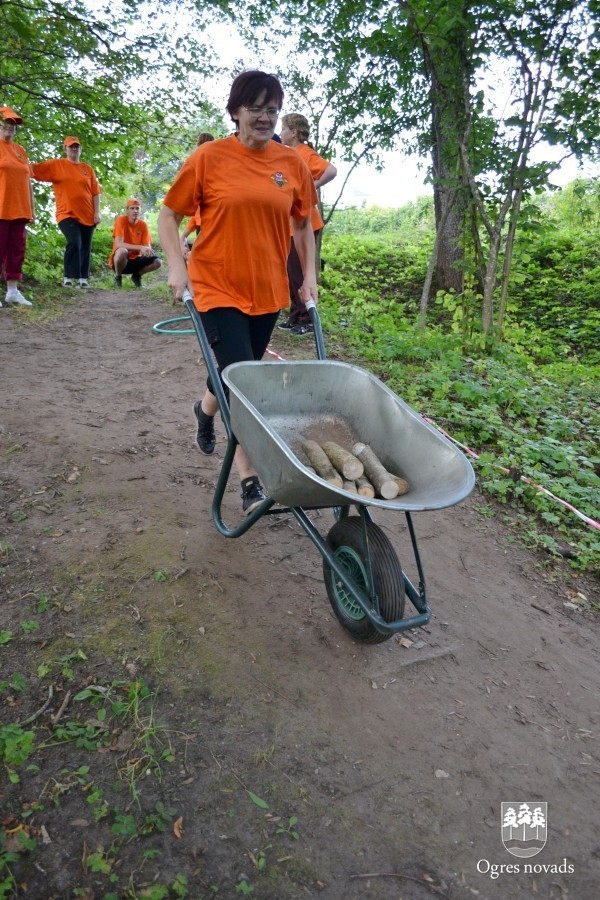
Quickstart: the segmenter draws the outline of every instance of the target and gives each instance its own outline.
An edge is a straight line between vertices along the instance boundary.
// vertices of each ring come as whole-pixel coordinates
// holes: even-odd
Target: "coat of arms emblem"
[[[534,802],[501,802],[501,829],[502,841],[506,850],[514,856],[524,859],[530,858],[536,855],[544,848],[547,838],[547,802]]]

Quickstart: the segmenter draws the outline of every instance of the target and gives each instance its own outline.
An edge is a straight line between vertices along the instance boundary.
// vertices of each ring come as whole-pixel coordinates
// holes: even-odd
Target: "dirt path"
[[[118,897],[154,896],[141,890],[185,874],[189,897],[291,898],[320,895],[328,898],[523,897],[593,900],[600,884],[599,792],[600,676],[598,645],[591,614],[564,606],[579,589],[592,599],[593,586],[574,577],[566,568],[519,549],[499,519],[480,516],[478,491],[460,507],[414,516],[433,614],[430,626],[410,635],[411,647],[396,638],[374,648],[354,643],[342,632],[327,603],[318,553],[291,516],[262,520],[243,537],[231,542],[218,535],[209,517],[213,488],[224,446],[222,429],[214,458],[203,457],[193,445],[192,407],[205,377],[196,338],[153,336],[151,326],[179,311],[129,292],[93,291],[50,326],[25,326],[26,315],[0,317],[2,373],[0,558],[3,627],[18,635],[22,619],[32,619],[31,597],[48,596],[52,602],[35,635],[23,634],[0,648],[3,677],[20,670],[29,689],[0,695],[2,722],[19,722],[45,702],[47,686],[34,674],[42,661],[81,652],[72,686],[139,677],[158,691],[154,715],[171,736],[174,759],[161,765],[162,778],[139,779],[141,806],[163,802],[184,825],[179,839],[170,828],[155,836],[156,857],[143,856],[148,845],[140,835],[123,846],[112,869]],[[109,822],[90,815],[89,797],[72,789],[50,803],[47,781],[86,762],[82,750],[67,746],[35,759],[40,769],[1,789],[4,821],[38,799],[28,819],[52,839],[13,867],[26,897],[108,897],[106,873],[91,874],[81,855],[112,840]],[[501,839],[501,802],[548,804],[546,847],[534,858],[522,860],[506,850]],[[375,514],[413,579],[406,528],[398,513]],[[239,485],[231,484],[224,511],[231,524],[239,519]],[[55,698],[37,725],[56,712],[69,684],[57,677]],[[115,753],[95,756],[109,788]],[[299,345],[278,334],[274,349],[291,358]],[[334,523],[328,510],[317,519],[323,533]]]

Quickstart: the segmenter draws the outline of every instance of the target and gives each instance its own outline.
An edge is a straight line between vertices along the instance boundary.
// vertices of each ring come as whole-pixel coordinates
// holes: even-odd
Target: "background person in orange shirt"
[[[35,180],[52,183],[56,204],[56,221],[67,242],[63,262],[63,284],[70,287],[77,281],[81,287],[88,287],[93,233],[101,219],[100,215],[99,200],[101,190],[92,166],[80,161],[82,147],[79,138],[75,136],[67,136],[64,141],[65,157],[50,160],[31,165]]]
[[[237,129],[235,135],[199,146],[183,164],[165,199],[159,215],[159,233],[169,264],[169,284],[178,299],[189,286],[217,361],[220,374],[231,362],[262,359],[280,310],[289,304],[289,292],[286,265],[289,248],[290,218],[305,279],[300,291],[303,301],[318,297],[314,261],[315,247],[309,215],[318,198],[309,170],[296,153],[272,140],[284,94],[277,77],[254,69],[239,74],[233,82],[226,108]],[[197,422],[196,443],[201,451],[210,455],[215,449],[214,416],[219,408],[209,380],[207,393],[193,406]],[[235,462],[241,482],[243,512],[248,514],[266,499],[257,475],[242,446],[236,447]],[[201,217],[201,231],[192,248],[187,266],[178,230],[183,217],[194,215],[198,211]]]
[[[189,236],[194,232],[196,237],[200,232],[201,225],[199,212],[190,217],[181,236],[182,248],[184,257],[187,261],[193,242],[188,241]],[[196,146],[200,146],[207,142],[214,141],[214,137],[211,133],[203,132],[197,138]]]
[[[34,204],[31,183],[31,169],[25,150],[13,141],[18,125],[23,124],[23,119],[11,107],[3,106],[0,111],[0,273],[5,279],[7,287],[5,302],[28,306],[32,305],[19,290],[18,285],[22,278],[22,270],[26,249],[26,223],[34,221]]]
[[[283,115],[280,134],[283,144],[296,150],[308,165],[317,189],[328,183],[336,177],[337,173],[336,167],[317,153],[308,139],[310,131],[308,120],[299,112]],[[290,289],[290,312],[288,317],[277,326],[297,336],[312,333],[313,329],[308,312],[300,298],[299,291],[303,278],[299,259],[292,236],[287,266]],[[312,228],[315,239],[325,225],[317,207],[314,207],[311,214]]]
[[[115,286],[122,287],[122,274],[130,274],[135,287],[141,287],[141,276],[160,268],[162,264],[161,260],[153,251],[150,233],[146,222],[140,218],[141,210],[140,200],[131,197],[126,204],[127,214],[119,216],[115,221],[113,229],[113,251],[109,259],[109,264],[115,271]]]
[[[195,215],[189,218],[181,235],[181,244],[184,257],[187,261],[194,242],[187,240],[193,232],[196,238],[200,233],[201,227],[201,222],[199,213],[196,213]]]

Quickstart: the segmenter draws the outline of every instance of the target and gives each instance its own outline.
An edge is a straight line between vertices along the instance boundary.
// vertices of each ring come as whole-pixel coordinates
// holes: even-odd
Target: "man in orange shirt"
[[[99,199],[101,190],[92,167],[80,161],[82,147],[79,138],[75,136],[67,136],[64,141],[66,158],[58,158],[31,165],[35,180],[52,183],[56,204],[56,220],[67,241],[63,264],[63,286],[71,287],[75,281],[83,288],[88,287],[90,268],[92,238],[96,226],[100,221]]]
[[[119,216],[115,222],[113,230],[113,251],[109,259],[109,264],[115,271],[115,286],[122,287],[122,274],[130,274],[135,287],[141,287],[141,276],[160,268],[162,264],[161,259],[153,252],[150,233],[146,222],[140,218],[141,208],[140,200],[131,197],[126,204],[127,214]]]

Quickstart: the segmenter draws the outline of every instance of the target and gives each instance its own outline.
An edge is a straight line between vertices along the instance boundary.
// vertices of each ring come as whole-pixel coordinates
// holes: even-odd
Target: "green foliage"
[[[19,693],[24,692],[26,685],[25,677],[19,673],[14,673],[9,680],[4,680],[0,681],[0,693],[11,691]]]
[[[418,240],[424,240],[428,249],[432,247],[434,223],[433,202],[430,197],[422,197],[397,209],[373,206],[360,208],[352,207],[337,209],[327,225],[327,234],[343,234],[368,235],[414,243]]]
[[[366,235],[328,232],[322,252],[327,262],[322,278],[320,311],[330,341],[336,342],[371,369],[411,405],[443,426],[455,439],[473,449],[481,458],[473,460],[487,495],[529,516],[528,534],[538,531],[537,545],[557,554],[557,539],[576,549],[572,565],[589,570],[599,561],[600,545],[597,533],[533,485],[539,485],[593,519],[600,508],[598,390],[598,350],[592,334],[597,318],[598,229],[579,230],[576,238],[559,205],[546,204],[545,217],[553,216],[549,233],[542,228],[529,234],[526,251],[519,249],[520,268],[503,341],[488,355],[476,317],[478,297],[441,293],[430,313],[430,327],[422,334],[416,327],[417,293],[426,268],[425,253],[407,241],[372,238],[366,217]],[[353,212],[353,231],[359,232],[359,213]],[[561,305],[553,300],[560,291]]]
[[[535,334],[538,344],[543,333],[543,344],[536,355],[540,361],[549,362],[584,355],[591,363],[600,361],[598,338],[600,331],[600,309],[597,302],[600,292],[600,224],[598,218],[600,206],[599,181],[577,181],[546,203],[534,230],[526,229],[516,244],[510,294],[509,319],[518,328],[522,329],[524,346],[531,346],[530,333]],[[578,211],[578,219],[573,214],[574,204]]]
[[[334,7],[326,0],[277,0],[277,12],[282,21],[280,39],[290,42],[288,56],[294,60],[286,79],[314,124],[320,146],[354,165],[360,159],[377,159],[381,151],[402,142],[405,148],[428,157],[436,204],[437,252],[432,274],[435,287],[463,291],[463,275],[472,277],[469,305],[478,298],[482,332],[477,344],[494,344],[494,330],[502,327],[504,296],[511,260],[514,233],[521,225],[520,210],[524,201],[545,186],[561,162],[548,153],[541,163],[531,158],[542,141],[565,148],[565,155],[595,156],[600,132],[598,79],[593,76],[598,67],[596,0],[548,0],[542,5],[529,0],[516,4],[499,0],[466,5],[458,0],[445,0],[433,6],[426,0],[398,4],[369,0],[339,0]],[[311,57],[328,61],[316,86],[299,71],[300,62]],[[249,34],[272,25],[267,9],[275,5],[264,0],[259,13],[251,3]]]
[[[35,736],[34,732],[24,729],[21,725],[15,724],[0,725],[0,758],[8,768],[16,767],[22,765],[29,757],[32,753]]]
[[[209,71],[215,60],[200,30],[193,27],[201,16],[192,0],[158,0],[151,6],[152,27],[136,27],[140,18],[151,13],[135,0],[117,0],[109,5],[90,0],[72,0],[66,8],[62,0],[22,0],[1,5],[0,12],[3,39],[0,51],[0,84],[3,101],[22,112],[27,132],[26,145],[32,160],[59,155],[65,134],[75,134],[82,139],[84,158],[97,169],[102,181],[109,175],[134,169],[134,158],[141,144],[144,151],[152,140],[158,147],[161,139],[199,121],[215,121],[215,110],[197,90],[193,104],[189,104],[187,94],[190,84],[190,58],[195,60],[193,76]],[[185,15],[188,27],[183,31],[176,20]],[[202,9],[202,20],[206,21],[206,9]]]
[[[367,309],[372,301],[389,309],[392,317],[396,304],[415,304],[418,300],[427,262],[425,249],[410,247],[397,240],[383,241],[373,237],[359,237],[346,233],[335,240],[327,240],[324,244],[325,273],[323,279],[329,293],[344,297],[346,306],[349,302],[353,309]]]

